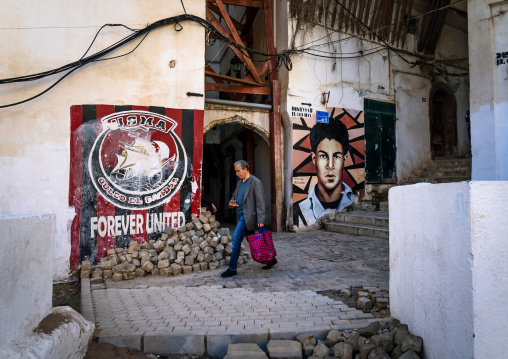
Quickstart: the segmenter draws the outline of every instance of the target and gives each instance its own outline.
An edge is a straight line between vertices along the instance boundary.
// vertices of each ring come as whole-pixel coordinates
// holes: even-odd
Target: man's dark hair
[[[239,160],[234,163],[234,167],[236,167],[238,165],[242,168],[240,169],[245,169],[249,170],[249,166],[247,161],[243,160]]]
[[[312,152],[316,153],[317,146],[325,139],[335,140],[341,144],[344,152],[343,155],[347,153],[349,149],[349,138],[348,131],[345,125],[337,117],[329,119],[329,123],[316,123],[312,128],[310,132],[310,136],[311,148]]]

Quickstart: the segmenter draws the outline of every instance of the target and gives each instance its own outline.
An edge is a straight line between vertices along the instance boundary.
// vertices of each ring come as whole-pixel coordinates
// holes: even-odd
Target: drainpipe
[[[256,109],[271,110],[273,105],[269,104],[263,104],[244,102],[235,101],[219,99],[209,98],[205,98],[205,103],[224,105],[229,105],[243,107]]]

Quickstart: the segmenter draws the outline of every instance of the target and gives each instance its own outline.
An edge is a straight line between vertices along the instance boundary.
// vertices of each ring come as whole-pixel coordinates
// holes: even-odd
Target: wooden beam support
[[[216,3],[229,30],[236,43],[237,43],[243,46],[243,43],[238,33],[235,28],[227,11],[222,0],[216,0]],[[254,80],[260,83],[262,82],[259,76],[256,71],[256,69],[247,53],[244,57],[242,61],[253,76]]]
[[[241,100],[243,96],[242,94],[230,93],[226,93],[226,94],[231,100],[235,101],[239,101]],[[205,73],[207,72],[216,74],[216,73],[213,69],[208,63],[205,67]],[[214,82],[215,80],[217,84],[218,83],[224,84],[224,82],[222,79],[218,78],[214,78]]]
[[[239,85],[222,84],[216,83],[205,83],[205,91],[211,91],[228,92],[237,93],[250,94],[271,95],[271,87],[267,86],[262,87],[258,87]]]
[[[207,19],[222,35],[226,37],[233,42],[235,42],[235,41],[232,37],[217,19],[213,14],[210,9],[207,8]],[[233,46],[230,44],[228,44],[229,46],[232,50],[238,57],[241,61],[245,63],[245,60],[244,53],[237,48]]]
[[[208,2],[208,8],[212,11],[216,13],[217,15],[222,16],[219,9],[216,4],[210,2],[209,4]],[[244,25],[240,23],[240,22],[233,18],[231,18],[231,20],[236,28],[237,29],[243,32],[244,30]]]
[[[241,6],[257,8],[261,8],[263,7],[263,3],[262,1],[250,0],[223,0],[224,5],[225,4]],[[214,0],[207,0],[207,2],[212,3],[217,2]]]
[[[282,128],[280,108],[280,84],[276,80],[272,82],[272,110],[269,115],[270,145],[271,200],[271,215],[272,221],[271,226],[273,231],[279,232],[283,230],[283,217],[284,213],[283,198],[283,182],[282,180],[284,169],[282,150],[283,145],[282,140]]]
[[[228,76],[205,70],[205,76],[208,77],[212,78],[215,80],[227,81],[236,83],[241,84],[247,86],[254,86],[256,87],[263,86],[263,84],[257,83],[248,79],[236,78]]]

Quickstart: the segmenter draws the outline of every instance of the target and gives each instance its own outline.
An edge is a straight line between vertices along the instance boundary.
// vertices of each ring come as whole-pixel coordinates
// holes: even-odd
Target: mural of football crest
[[[89,260],[94,264],[105,256],[108,249],[126,247],[131,240],[142,243],[159,237],[166,227],[178,228],[190,221],[192,214],[199,215],[201,198],[200,187],[201,182],[203,133],[203,110],[172,109],[160,107],[96,105],[71,106],[71,121],[69,205],[76,213],[71,226],[71,268],[77,268],[82,260]]]
[[[175,121],[165,116],[143,111],[125,111],[102,118],[103,132],[96,140],[90,154],[88,168],[95,187],[106,199],[119,207],[129,209],[145,209],[154,207],[170,199],[179,188],[183,181],[187,166],[187,158],[182,143],[172,130],[177,126]]]

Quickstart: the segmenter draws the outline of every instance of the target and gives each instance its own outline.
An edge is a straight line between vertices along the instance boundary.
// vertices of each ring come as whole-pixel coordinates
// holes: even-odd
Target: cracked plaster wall
[[[0,214],[54,213],[56,217],[56,231],[53,273],[54,279],[66,278],[69,274],[70,238],[69,227],[75,211],[68,206],[70,142],[70,109],[71,105],[92,104],[133,105],[191,109],[204,109],[203,98],[187,97],[186,92],[204,93],[204,59],[205,43],[195,39],[204,39],[204,29],[195,23],[185,22],[178,33],[172,25],[152,31],[132,54],[117,59],[89,64],[76,71],[47,93],[25,104],[0,110]],[[0,65],[0,79],[31,74],[52,69],[77,60],[84,54],[100,27],[108,23],[122,23],[137,29],[163,18],[182,14],[181,2],[156,0],[145,4],[134,0],[115,0],[106,2],[95,0],[77,3],[61,0],[44,3],[33,0],[2,3],[0,49],[3,56]],[[40,81],[20,84],[4,85],[0,87],[1,104],[13,103],[37,94],[48,87],[57,78],[51,77]],[[128,29],[115,27],[103,29],[90,51],[96,52],[130,34]],[[185,4],[188,13],[205,18],[205,0],[191,0]],[[138,43],[129,43],[109,56],[117,56],[130,52]],[[176,61],[176,67],[168,66],[171,59]]]

